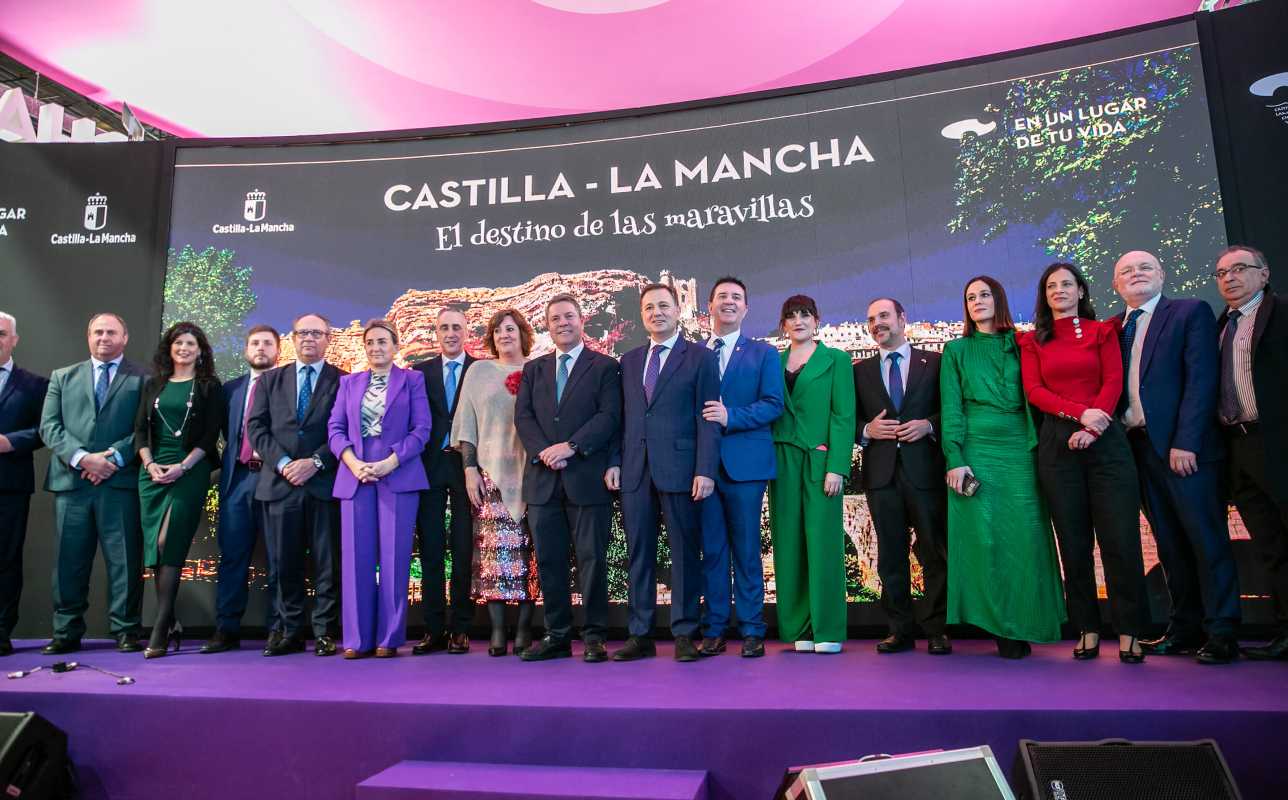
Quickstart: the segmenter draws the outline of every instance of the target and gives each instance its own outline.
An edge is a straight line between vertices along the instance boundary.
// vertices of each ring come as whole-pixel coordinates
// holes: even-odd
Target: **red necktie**
[[[250,379],[250,383],[247,394],[247,401],[243,414],[241,444],[238,456],[238,461],[243,464],[247,464],[255,455],[250,442],[246,420],[253,405],[254,395],[257,387],[258,379]]]

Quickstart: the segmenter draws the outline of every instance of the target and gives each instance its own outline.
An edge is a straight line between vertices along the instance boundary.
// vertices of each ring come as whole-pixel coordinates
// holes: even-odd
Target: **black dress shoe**
[[[654,642],[647,637],[631,636],[622,647],[613,654],[612,659],[619,662],[632,661],[656,656],[656,647]]]
[[[66,639],[54,637],[40,652],[44,655],[60,655],[81,650],[81,643],[79,639]]]
[[[876,647],[876,651],[881,654],[889,654],[902,652],[915,649],[915,638],[909,635],[903,634],[891,634],[879,642]]]
[[[547,636],[535,642],[520,654],[522,660],[526,662],[551,660],[562,658],[568,658],[572,655],[570,642],[557,640]]]
[[[1197,651],[1196,660],[1202,664],[1229,664],[1239,657],[1239,649],[1237,641],[1231,636],[1220,635],[1222,636],[1213,636]]]
[[[469,635],[465,633],[454,633],[450,635],[447,646],[447,652],[450,654],[463,654],[468,653],[470,645]]]
[[[419,642],[412,647],[412,654],[417,656],[445,650],[447,645],[445,636],[441,634],[427,633]]]
[[[674,656],[674,660],[678,662],[690,662],[698,660],[700,656],[699,650],[694,644],[691,638],[687,636],[675,636]]]
[[[741,657],[746,658],[756,658],[763,657],[765,653],[764,638],[757,636],[748,636],[743,638],[741,649]]]
[[[216,630],[212,637],[200,648],[199,652],[203,654],[212,654],[235,650],[240,648],[240,638],[221,630]]]
[[[0,657],[11,655],[15,651],[11,640],[7,637],[0,637]]]
[[[1197,634],[1177,634],[1170,631],[1163,636],[1157,639],[1141,641],[1142,650],[1148,655],[1179,655],[1192,654],[1199,650],[1203,643],[1201,637]]]
[[[996,643],[998,655],[1003,658],[1015,660],[1023,659],[1031,654],[1031,645],[1027,641],[1011,639],[1003,637],[996,637]]]
[[[275,647],[280,641],[282,638],[282,634],[278,631],[274,630],[270,630],[262,652],[264,656],[272,655],[269,651]]]
[[[129,653],[142,651],[144,647],[138,632],[131,631],[119,634],[116,638],[118,652]]]
[[[599,640],[593,640],[585,643],[583,655],[583,661],[587,663],[599,663],[607,661],[608,657],[607,649],[604,642]]]
[[[1263,646],[1254,646],[1242,648],[1242,653],[1251,660],[1288,660],[1288,634],[1282,634]]]
[[[703,638],[699,652],[700,656],[705,657],[709,657],[724,653],[727,648],[727,641],[724,635],[713,637],[707,637]]]
[[[332,637],[327,634],[316,637],[314,649],[315,656],[322,657],[337,655],[338,650],[337,645]]]
[[[929,636],[927,640],[927,652],[932,655],[947,655],[952,653],[952,645],[947,635],[943,634],[935,634]]]
[[[305,643],[303,639],[278,633],[275,633],[275,639],[271,637],[262,654],[267,657],[282,656],[305,651]]]

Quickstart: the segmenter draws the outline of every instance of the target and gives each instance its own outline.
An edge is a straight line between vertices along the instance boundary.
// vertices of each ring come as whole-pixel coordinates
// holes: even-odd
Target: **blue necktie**
[[[897,413],[901,408],[904,396],[904,389],[902,375],[899,365],[902,355],[896,351],[888,355],[889,367],[889,376],[888,380],[889,394],[893,405]]]
[[[453,361],[448,361],[446,365],[448,370],[448,374],[445,381],[445,392],[447,409],[449,413],[453,410],[456,397],[457,383],[456,371],[460,363]],[[450,431],[445,436],[442,446],[444,450],[450,446]]]
[[[723,378],[725,368],[724,355],[724,350],[725,342],[723,338],[717,337],[713,343],[713,349],[717,356],[720,377]]]
[[[308,409],[313,390],[313,368],[310,364],[304,367],[304,382],[299,392],[297,404],[297,423],[302,425]]]
[[[660,372],[660,357],[662,352],[667,349],[664,345],[657,344],[653,346],[649,360],[646,366],[644,377],[644,391],[647,403],[651,404],[653,394]]]
[[[99,375],[95,387],[95,397],[96,413],[100,411],[105,401],[111,380],[110,376],[111,362],[99,365]]]
[[[1123,390],[1116,411],[1116,416],[1121,416],[1129,406],[1129,380],[1131,360],[1134,341],[1136,336],[1138,319],[1145,313],[1144,309],[1138,308],[1128,314],[1119,336],[1123,365]]]
[[[571,359],[571,355],[566,353],[559,356],[559,364],[556,375],[556,404],[560,402],[569,377],[568,363]]]

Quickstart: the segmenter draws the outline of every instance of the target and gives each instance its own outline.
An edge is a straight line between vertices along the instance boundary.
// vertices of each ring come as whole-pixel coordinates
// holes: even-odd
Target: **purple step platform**
[[[707,800],[705,771],[624,769],[423,761],[404,761],[378,773],[357,785],[356,800],[561,800]]]
[[[863,755],[990,745],[1008,774],[1019,738],[1058,741],[1113,739],[1218,741],[1247,800],[1288,798],[1288,770],[1283,769],[1284,731],[1288,730],[1288,662],[1240,662],[1224,667],[1203,666],[1186,657],[1151,657],[1144,665],[1122,665],[1110,650],[1096,662],[1074,662],[1070,643],[1035,647],[1033,657],[1016,662],[999,659],[989,641],[958,641],[953,656],[932,658],[924,650],[878,657],[871,641],[850,641],[841,655],[795,654],[773,644],[762,660],[740,659],[736,651],[694,663],[675,663],[669,643],[659,644],[659,658],[629,663],[584,664],[579,658],[539,663],[487,657],[480,642],[466,655],[434,655],[351,661],[304,654],[265,659],[250,642],[240,651],[206,657],[189,642],[179,654],[145,662],[140,654],[118,654],[108,642],[93,643],[73,660],[134,676],[131,686],[86,670],[0,681],[0,711],[36,711],[66,731],[87,799],[309,798],[313,800],[354,800],[357,783],[401,761],[421,760],[706,771],[711,800],[753,800],[770,797],[787,765],[849,760]],[[29,641],[0,663],[5,672],[54,663]]]

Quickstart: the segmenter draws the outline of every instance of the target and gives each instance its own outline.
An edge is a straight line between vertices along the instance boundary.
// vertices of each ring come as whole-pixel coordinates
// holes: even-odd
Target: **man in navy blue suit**
[[[1144,512],[1152,527],[1171,598],[1170,624],[1163,638],[1141,643],[1147,652],[1163,655],[1196,652],[1199,663],[1226,664],[1239,656],[1235,632],[1240,619],[1239,590],[1219,481],[1224,450],[1216,419],[1220,374],[1217,332],[1213,310],[1202,300],[1165,298],[1162,294],[1165,273],[1156,257],[1145,251],[1124,253],[1114,266],[1113,285],[1128,307],[1118,315],[1124,364],[1124,392],[1117,410],[1128,432],[1139,475]]]
[[[671,553],[671,624],[677,661],[690,662],[700,657],[692,638],[698,630],[701,583],[701,503],[713,492],[719,463],[720,425],[702,418],[705,403],[719,399],[719,370],[714,351],[686,341],[678,328],[680,305],[674,286],[651,283],[641,291],[641,315],[651,341],[622,356],[623,433],[605,477],[609,490],[621,490],[629,563],[629,639],[613,656],[615,661],[631,661],[656,655],[651,635],[656,603],[656,553],[660,522],[665,521]]]
[[[772,345],[743,336],[741,327],[748,310],[747,286],[735,276],[718,278],[709,295],[709,310],[715,331],[707,346],[717,355],[720,377],[720,399],[707,402],[702,414],[705,421],[718,423],[722,430],[719,466],[714,495],[702,504],[702,569],[706,609],[701,656],[713,656],[726,651],[725,631],[731,618],[731,600],[737,610],[743,657],[763,657],[766,626],[763,617],[764,585],[761,555],[761,514],[767,482],[776,476],[776,461],[770,424],[782,414],[784,406],[784,383],[779,355]],[[732,559],[733,593],[729,590]]]
[[[19,340],[16,319],[11,315],[0,311],[0,657],[14,652],[10,637],[17,623],[23,575],[23,554],[31,495],[35,488],[33,452],[43,446],[38,431],[48,380],[16,366],[12,354]]]
[[[263,460],[253,448],[245,424],[261,375],[276,365],[281,335],[270,325],[257,325],[247,332],[243,356],[250,369],[249,374],[240,376],[224,384],[225,395],[228,399],[228,410],[223,429],[225,444],[220,472],[217,538],[220,554],[216,590],[216,629],[214,635],[199,651],[205,655],[239,648],[241,621],[248,603],[247,577],[256,542],[264,532],[263,504],[254,497]],[[277,629],[274,611],[276,592],[274,565],[269,558],[267,576],[270,601],[265,625],[270,635]]]

